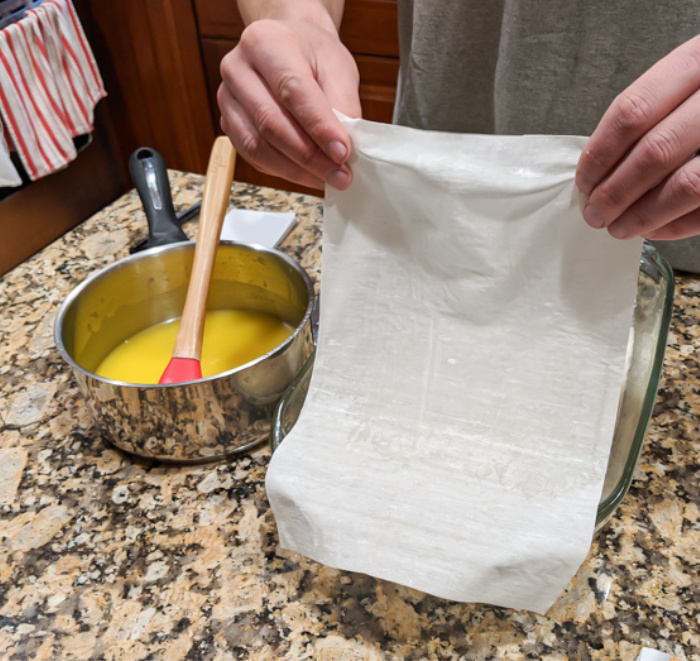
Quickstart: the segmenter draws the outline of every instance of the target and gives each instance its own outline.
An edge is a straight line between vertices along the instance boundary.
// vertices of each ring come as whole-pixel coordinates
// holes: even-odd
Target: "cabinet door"
[[[244,25],[237,8],[235,0],[195,0],[194,4],[200,33],[202,37],[238,39],[243,29]]]
[[[353,54],[371,55],[398,58],[399,52],[397,14],[397,0],[346,0],[343,19],[340,30],[340,35],[343,42]]]
[[[391,58],[385,58],[367,55],[356,55],[355,59],[360,73],[360,97],[364,118],[374,121],[391,123],[396,93],[396,83],[399,67],[399,59]]]
[[[121,163],[125,166],[132,151],[140,146],[147,145],[158,150],[170,168],[202,173],[206,170],[209,154],[215,135],[212,114],[204,79],[203,65],[194,11],[190,0],[123,0],[117,3],[100,0],[75,0],[82,14],[93,50],[104,79],[108,94],[104,102],[113,120]]]

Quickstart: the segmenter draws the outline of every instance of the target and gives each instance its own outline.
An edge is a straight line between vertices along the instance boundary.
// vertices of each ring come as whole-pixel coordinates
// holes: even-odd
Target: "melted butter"
[[[208,311],[206,315],[203,340],[201,363],[203,377],[212,376],[240,366],[252,361],[278,346],[292,333],[293,329],[276,316],[256,311],[234,309]],[[110,352],[97,368],[96,374],[112,380],[143,384],[157,384],[171,357],[181,319],[177,319],[147,328],[124,341]]]

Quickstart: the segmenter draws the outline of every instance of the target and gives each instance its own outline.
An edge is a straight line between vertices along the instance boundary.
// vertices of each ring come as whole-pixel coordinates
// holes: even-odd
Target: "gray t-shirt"
[[[416,128],[478,133],[521,134],[533,133],[590,135],[614,98],[663,56],[700,33],[700,0],[398,0],[401,64],[394,122]],[[675,268],[700,273],[700,236],[678,241],[653,243]]]
[[[612,100],[649,67],[680,44],[700,33],[700,0],[404,0],[399,0],[399,23],[401,63],[395,122],[419,128],[465,132],[511,134],[534,133],[590,135]]]

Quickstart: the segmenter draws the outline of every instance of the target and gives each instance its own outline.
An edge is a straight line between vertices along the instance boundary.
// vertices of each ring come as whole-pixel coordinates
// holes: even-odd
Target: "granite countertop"
[[[596,536],[589,555],[574,580],[546,616],[480,605],[452,603],[366,576],[328,568],[279,548],[274,520],[265,498],[264,477],[270,453],[266,445],[236,460],[196,466],[166,466],[135,459],[109,446],[94,428],[74,378],[53,344],[53,322],[61,301],[83,278],[128,253],[128,247],[144,234],[146,225],[136,193],[132,191],[0,279],[0,532],[0,656],[4,659],[317,659],[321,661],[376,661],[388,659],[500,659],[634,660],[645,645],[688,660],[700,658],[700,485],[698,480],[700,392],[700,276],[679,276],[665,368],[654,414],[632,488],[615,515]],[[240,208],[295,211],[299,222],[282,247],[319,280],[321,201],[316,198],[235,183],[232,203]],[[175,206],[181,210],[200,199],[202,177],[170,172]]]

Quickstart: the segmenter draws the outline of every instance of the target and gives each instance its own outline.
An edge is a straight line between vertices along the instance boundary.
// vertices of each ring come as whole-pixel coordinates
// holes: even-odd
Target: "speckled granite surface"
[[[447,602],[396,585],[325,567],[279,548],[263,485],[269,450],[265,447],[230,463],[171,468],[131,458],[108,446],[94,429],[72,375],[53,345],[52,329],[56,310],[70,290],[89,274],[123,256],[147,226],[133,191],[0,279],[0,636],[0,659],[316,659],[323,661],[546,659],[635,659],[643,645],[690,659],[700,659],[700,393],[700,277],[678,276],[675,311],[657,406],[633,486],[620,508],[598,535],[579,574],[545,618],[527,612]],[[318,279],[321,206],[318,199],[236,184],[233,204],[243,208],[296,211],[299,221],[283,247]],[[176,208],[182,209],[200,199],[202,177],[171,173]]]

